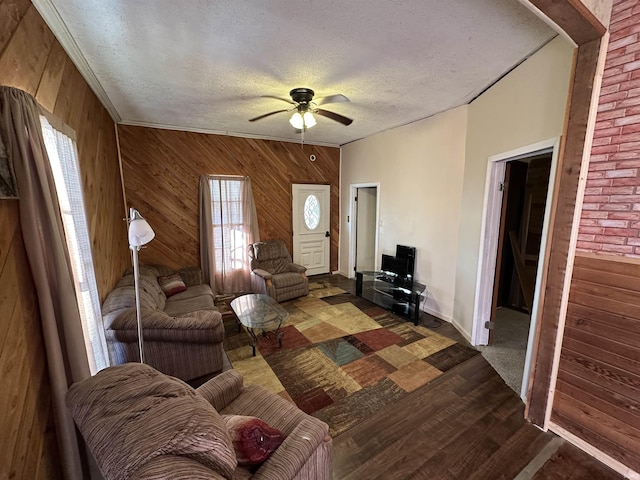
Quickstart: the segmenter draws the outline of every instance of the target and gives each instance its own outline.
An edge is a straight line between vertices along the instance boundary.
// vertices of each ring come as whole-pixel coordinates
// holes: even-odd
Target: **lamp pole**
[[[135,291],[137,324],[138,334],[138,340],[140,360],[141,363],[144,363],[144,350],[142,330],[141,313],[140,303],[139,286],[139,267],[138,256],[139,246],[132,246],[133,256],[134,278]]]
[[[136,312],[138,335],[140,362],[144,364],[144,355],[143,334],[140,301],[139,286],[139,266],[138,253],[141,247],[151,241],[155,235],[154,231],[136,209],[130,208],[129,224],[128,229],[129,244],[133,254],[134,283],[136,304]]]

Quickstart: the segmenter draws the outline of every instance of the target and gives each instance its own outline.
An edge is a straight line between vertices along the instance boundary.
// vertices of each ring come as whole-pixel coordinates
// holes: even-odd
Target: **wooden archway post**
[[[557,25],[578,45],[575,55],[563,135],[559,155],[554,192],[550,213],[551,219],[540,289],[541,294],[533,349],[525,415],[528,420],[537,425],[546,428],[553,399],[554,379],[554,369],[560,352],[569,285],[573,264],[572,230],[577,217],[576,210],[580,180],[582,169],[587,169],[595,121],[595,113],[603,65],[598,62],[602,48],[606,51],[607,29],[597,17],[579,0],[530,0],[532,4]],[[603,8],[611,8],[609,0]]]

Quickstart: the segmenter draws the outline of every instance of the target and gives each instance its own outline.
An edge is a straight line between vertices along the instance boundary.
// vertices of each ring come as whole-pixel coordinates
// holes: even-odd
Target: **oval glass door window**
[[[311,194],[306,198],[304,206],[304,219],[306,227],[310,230],[315,230],[318,226],[320,222],[320,203],[318,199],[315,195]]]

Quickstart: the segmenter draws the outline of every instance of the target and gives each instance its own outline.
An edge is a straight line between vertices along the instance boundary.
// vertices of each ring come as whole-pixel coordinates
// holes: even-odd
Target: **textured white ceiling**
[[[33,0],[66,49],[71,44],[82,56],[71,55],[97,91],[102,89],[123,123],[296,141],[300,139],[288,122],[289,114],[281,113],[251,124],[248,119],[275,110],[287,108],[287,104],[261,95],[287,96],[293,87],[314,88],[317,97],[341,92],[352,101],[322,107],[355,119],[349,127],[319,116],[317,125],[305,132],[305,143],[340,145],[415,121],[468,102],[556,34],[516,0],[261,0]],[[51,18],[57,10],[58,22]]]

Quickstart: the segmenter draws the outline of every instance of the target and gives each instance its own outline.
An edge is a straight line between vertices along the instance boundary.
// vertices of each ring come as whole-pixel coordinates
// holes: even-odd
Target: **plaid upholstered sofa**
[[[66,402],[76,423],[106,480],[195,479],[329,480],[331,476],[331,458],[332,442],[325,423],[304,413],[287,400],[258,386],[244,386],[242,377],[235,370],[229,370],[210,380],[195,390],[183,382],[160,373],[145,364],[128,364],[104,369],[93,377],[73,385],[67,394]],[[242,466],[240,443],[252,436],[256,446],[262,445],[262,439],[256,435],[235,436],[228,426],[229,418],[257,418],[279,432],[281,443],[269,450],[257,464]]]
[[[187,268],[176,272],[164,266],[140,265],[139,284],[144,345],[145,362],[162,372],[187,381],[222,370],[224,330],[221,313],[214,306],[214,296],[209,285],[203,283],[200,268]],[[128,362],[139,362],[139,357],[134,278],[130,270],[123,277],[108,295],[102,306],[103,321],[111,365],[118,365]],[[163,291],[161,284],[165,278],[172,289]],[[183,288],[176,288],[178,283]]]
[[[305,274],[306,267],[293,263],[284,241],[280,240],[268,240],[254,243],[248,246],[248,253],[250,261],[252,289],[254,293],[260,293],[269,295],[279,302],[307,295],[309,291],[309,282]]]

